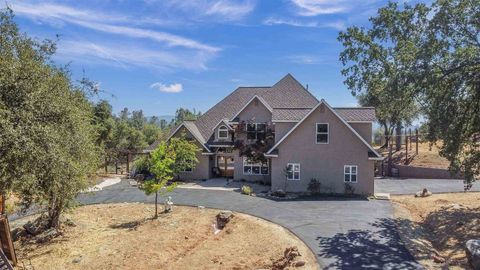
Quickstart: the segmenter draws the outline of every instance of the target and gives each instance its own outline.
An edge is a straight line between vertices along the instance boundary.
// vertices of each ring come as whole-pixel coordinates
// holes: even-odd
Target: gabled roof
[[[179,125],[172,131],[167,139],[167,141],[175,134],[179,131],[181,127],[185,127],[194,137],[204,148],[208,152],[210,152],[210,150],[206,145],[206,141],[202,135],[193,121],[184,121]]]
[[[273,111],[273,110],[267,102],[261,97],[257,95],[254,95],[250,100],[229,120],[232,121],[238,116],[239,116],[242,111],[252,102],[257,99],[258,100],[271,112]]]
[[[290,134],[299,126],[322,104],[323,104],[343,123],[344,123],[347,128],[355,134],[362,143],[366,145],[369,150],[369,152],[372,152],[375,157],[378,158],[382,158],[382,156],[376,152],[376,150],[367,142],[341,117],[340,116],[331,106],[322,99],[318,104],[314,107],[288,132],[266,153],[267,155],[272,154],[272,153]],[[367,153],[369,158],[370,156],[371,155]]]
[[[375,108],[373,107],[336,107],[334,108],[333,108],[345,121],[350,122],[372,122],[376,121],[376,117]]]
[[[229,119],[224,119],[220,120],[220,122],[212,128],[212,131],[214,131],[219,125],[223,123],[229,130],[233,130],[233,128],[229,125],[228,120]]]
[[[272,122],[297,122],[303,119],[306,114],[314,107],[319,104],[319,101],[289,73],[279,81],[270,87],[240,87],[227,96],[193,122],[188,120],[188,127],[190,131],[195,137],[208,143],[212,136],[215,128],[223,119],[232,120],[252,101],[257,97],[272,113]],[[366,122],[375,121],[375,110],[372,108],[337,108],[333,109],[347,122]]]

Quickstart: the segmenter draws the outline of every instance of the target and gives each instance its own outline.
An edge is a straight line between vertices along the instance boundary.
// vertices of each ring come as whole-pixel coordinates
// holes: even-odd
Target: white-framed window
[[[327,123],[316,123],[316,143],[319,144],[328,144],[329,142],[329,124]]]
[[[286,172],[287,170],[287,180],[300,180],[300,164],[298,163],[289,163],[288,162]]]
[[[264,123],[249,123],[246,125],[247,139],[252,140],[261,140],[265,139],[266,128],[266,124]]]
[[[245,156],[243,161],[244,163],[243,171],[244,175],[268,175],[269,173],[269,164],[268,159],[266,162],[262,162],[256,161],[258,162],[253,162],[249,159]]]
[[[187,173],[192,173],[194,168],[194,162],[189,160],[185,162],[187,163],[187,165],[182,171],[182,172]]]
[[[357,177],[358,169],[357,165],[345,165],[344,168],[344,182],[348,182],[355,183],[357,182]]]
[[[228,139],[228,128],[224,125],[223,125],[218,128],[218,139]]]

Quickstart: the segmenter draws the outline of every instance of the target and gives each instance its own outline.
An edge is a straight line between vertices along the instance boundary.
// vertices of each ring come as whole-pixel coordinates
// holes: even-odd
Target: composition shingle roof
[[[288,74],[271,87],[240,87],[238,88],[202,115],[195,121],[186,121],[187,128],[204,144],[210,140],[213,134],[213,130],[218,123],[223,119],[232,119],[253,97],[258,96],[272,108],[272,121],[299,121],[320,101],[306,89],[291,75]],[[341,117],[347,121],[375,121],[375,110],[372,108],[335,108],[335,110]],[[175,127],[172,132],[177,129]]]
[[[355,121],[372,121],[370,122],[376,121],[376,117],[375,110],[373,107],[342,107],[340,108],[333,108],[344,120],[348,122]]]

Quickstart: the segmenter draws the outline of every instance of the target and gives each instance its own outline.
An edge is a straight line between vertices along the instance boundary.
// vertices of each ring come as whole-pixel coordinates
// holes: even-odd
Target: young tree
[[[173,191],[176,186],[176,182],[168,185],[174,176],[174,170],[176,155],[174,150],[167,143],[163,142],[158,145],[151,155],[150,166],[150,172],[154,175],[154,179],[150,180],[146,180],[140,187],[145,191],[146,195],[150,195],[155,193],[155,210],[154,219],[158,218],[158,199],[159,193],[164,194]]]
[[[415,87],[412,83],[412,74],[416,65],[424,30],[427,24],[428,8],[424,5],[417,5],[413,7],[406,5],[403,10],[398,10],[398,4],[390,2],[387,6],[378,10],[377,16],[370,19],[372,26],[369,30],[357,27],[351,27],[340,33],[338,38],[345,48],[340,55],[340,59],[345,67],[341,72],[346,78],[345,83],[354,95],[359,95],[359,102],[365,106],[375,106],[379,122],[383,125],[386,132],[386,142],[394,127],[400,127],[404,124],[409,124],[418,114],[418,104],[414,98]]]
[[[196,157],[196,154],[199,150],[195,144],[183,138],[171,138],[168,143],[166,142],[161,142],[156,149],[152,152],[151,157],[149,162],[150,166],[150,172],[154,175],[154,179],[145,181],[141,186],[147,195],[155,194],[155,213],[154,218],[158,218],[158,196],[171,192],[176,187],[176,183],[171,182],[175,175],[188,168],[193,168],[198,161]]]
[[[46,207],[49,227],[58,227],[60,215],[72,204],[78,193],[87,186],[89,176],[94,173],[98,163],[98,149],[95,145],[96,133],[92,124],[93,110],[81,88],[73,85],[67,70],[55,66],[50,58],[55,52],[55,43],[50,41],[38,42],[21,33],[13,20],[13,12],[8,9],[0,12],[0,190],[15,193],[26,206],[35,203]]]

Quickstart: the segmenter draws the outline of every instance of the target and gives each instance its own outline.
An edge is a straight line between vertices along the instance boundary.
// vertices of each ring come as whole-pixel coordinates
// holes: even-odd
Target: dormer
[[[227,119],[223,119],[213,128],[214,134],[214,141],[219,142],[231,142],[232,140],[233,129],[229,124]]]

